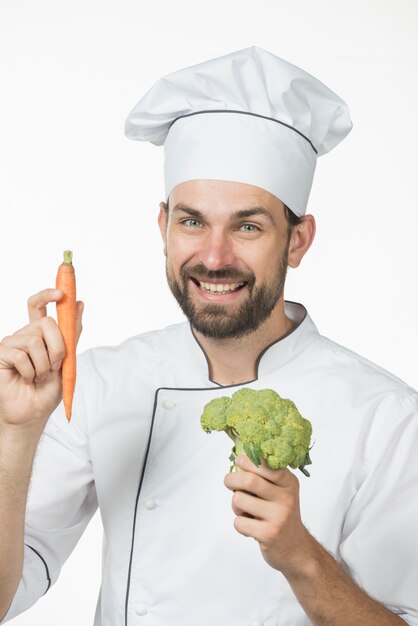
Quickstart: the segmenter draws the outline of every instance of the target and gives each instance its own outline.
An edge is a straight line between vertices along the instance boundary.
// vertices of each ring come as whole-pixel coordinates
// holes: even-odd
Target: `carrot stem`
[[[73,254],[72,251],[68,250],[67,250],[65,251],[64,252],[64,263],[71,264],[72,264],[72,258]]]

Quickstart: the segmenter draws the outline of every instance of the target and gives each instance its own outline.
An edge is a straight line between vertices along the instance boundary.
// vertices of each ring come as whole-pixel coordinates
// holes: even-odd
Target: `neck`
[[[255,331],[239,338],[222,339],[218,340],[206,337],[194,329],[194,334],[208,357],[211,380],[223,385],[240,384],[254,380],[256,376],[256,365],[258,357],[265,348],[290,332],[294,327],[294,323],[285,315],[283,299],[281,299],[269,318]]]

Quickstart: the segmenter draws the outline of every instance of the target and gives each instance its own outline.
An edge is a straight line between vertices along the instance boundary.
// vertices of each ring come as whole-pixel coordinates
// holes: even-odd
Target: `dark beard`
[[[287,248],[279,263],[278,271],[272,283],[255,286],[255,278],[252,273],[244,274],[232,268],[226,268],[216,271],[207,269],[202,265],[197,265],[189,268],[183,267],[180,274],[181,283],[171,276],[166,265],[166,273],[169,286],[180,307],[190,322],[193,328],[207,338],[222,340],[222,339],[239,338],[256,330],[267,320],[283,293],[284,284],[287,270]],[[238,308],[228,313],[226,306],[213,303],[201,306],[198,311],[190,298],[189,287],[189,281],[191,276],[202,279],[231,279],[231,282],[247,282],[245,288],[249,293],[248,297]]]

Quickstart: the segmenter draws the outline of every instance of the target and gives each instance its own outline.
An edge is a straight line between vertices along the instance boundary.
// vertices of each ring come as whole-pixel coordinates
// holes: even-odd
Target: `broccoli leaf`
[[[306,465],[312,464],[312,462],[310,458],[309,451],[308,451],[304,460],[303,464],[301,464],[298,468],[305,476],[310,477],[310,474],[305,468]]]
[[[261,452],[260,447],[254,444],[250,443],[245,443],[243,447],[244,447],[244,451],[251,461],[258,467],[261,463]]]
[[[230,462],[231,460],[230,472],[232,472],[233,471],[235,467],[236,451],[236,446],[234,445],[232,449],[231,455],[229,457]]]

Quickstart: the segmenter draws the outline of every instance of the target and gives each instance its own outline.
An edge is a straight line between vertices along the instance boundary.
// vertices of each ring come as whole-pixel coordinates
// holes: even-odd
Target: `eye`
[[[256,225],[252,224],[244,224],[240,226],[239,229],[240,230],[244,232],[255,232],[259,231],[259,229]]]
[[[189,228],[193,228],[192,229],[201,227],[202,225],[200,221],[196,219],[192,218],[190,218],[188,219],[183,221],[182,223]]]

